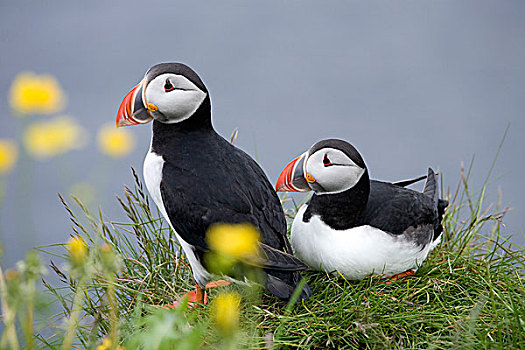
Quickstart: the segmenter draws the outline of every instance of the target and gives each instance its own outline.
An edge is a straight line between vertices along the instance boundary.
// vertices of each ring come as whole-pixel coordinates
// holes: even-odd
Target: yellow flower
[[[11,86],[9,97],[11,107],[17,112],[21,114],[51,114],[56,113],[63,109],[65,102],[65,96],[56,78],[50,75],[40,75],[30,72],[22,72],[16,76]]]
[[[111,349],[112,342],[111,341],[109,338],[105,338],[102,342],[102,344],[98,346],[97,346],[96,350],[107,350]],[[119,346],[118,345],[117,350],[121,350],[125,349],[121,346]]]
[[[111,340],[109,338],[105,338],[102,343],[101,345],[97,346],[96,350],[106,350],[110,349],[111,345]]]
[[[119,261],[115,253],[112,248],[108,243],[105,243],[100,246],[100,261],[103,271],[107,273],[114,273],[118,271],[119,265]]]
[[[66,116],[62,116],[55,119],[32,123],[25,131],[24,136],[24,143],[28,153],[39,159],[45,159],[56,155],[65,153],[73,149],[77,149],[82,148],[86,143],[88,133],[70,117]]]
[[[258,255],[258,243],[260,239],[259,233],[253,225],[249,224],[215,224],[208,231],[206,238],[208,244],[212,250],[225,255],[239,259],[248,258],[252,258]]]
[[[15,164],[18,156],[18,151],[16,145],[13,141],[8,140],[0,140],[0,175],[5,174],[11,171]]]
[[[133,134],[129,130],[125,129],[119,129],[115,128],[114,124],[109,123],[102,126],[99,130],[97,138],[99,149],[104,153],[114,158],[122,157],[130,153],[134,147],[134,141]]]
[[[238,327],[240,311],[240,304],[241,298],[239,294],[235,292],[231,292],[227,293],[222,293],[216,297],[213,304],[212,315],[218,329],[224,335],[231,335]]]
[[[80,265],[84,263],[86,259],[88,251],[87,246],[84,240],[80,236],[76,236],[69,239],[68,244],[67,242],[71,262],[75,265]]]

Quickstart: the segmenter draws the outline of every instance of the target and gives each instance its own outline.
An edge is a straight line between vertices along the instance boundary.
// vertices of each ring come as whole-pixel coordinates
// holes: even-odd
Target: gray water
[[[71,232],[70,224],[57,196],[58,191],[66,195],[74,182],[89,182],[96,186],[94,205],[100,204],[108,217],[125,220],[113,196],[122,193],[123,184],[132,184],[130,165],[141,171],[143,158],[149,146],[150,126],[132,127],[138,146],[130,156],[115,161],[100,154],[95,145],[95,132],[102,123],[114,121],[115,113],[124,94],[141,79],[147,67],[162,61],[182,61],[193,67],[203,79],[211,94],[215,129],[228,138],[234,128],[240,129],[236,144],[256,158],[273,183],[286,163],[321,138],[338,137],[352,142],[364,156],[373,179],[398,180],[424,174],[429,166],[442,171],[446,188],[455,188],[458,181],[460,163],[475,158],[471,186],[479,190],[491,165],[506,127],[511,124],[492,176],[497,180],[487,190],[488,201],[496,201],[498,188],[502,189],[504,205],[515,208],[505,218],[505,233],[514,235],[514,240],[522,244],[524,198],[521,183],[525,173],[523,136],[525,132],[525,1],[449,1],[429,2],[401,1],[293,1],[250,2],[240,1],[155,1],[71,2],[1,1],[0,10],[0,137],[18,137],[24,123],[11,115],[6,96],[13,77],[23,69],[56,75],[68,96],[67,113],[92,132],[90,146],[46,162],[23,160],[7,179],[7,192],[0,212],[0,232],[5,251],[3,261],[9,266],[23,257],[26,250],[35,245],[64,242]]]

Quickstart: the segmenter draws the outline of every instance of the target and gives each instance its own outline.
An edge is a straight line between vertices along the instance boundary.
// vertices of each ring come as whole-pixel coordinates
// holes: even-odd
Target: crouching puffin
[[[339,271],[348,279],[359,280],[371,274],[378,274],[387,277],[414,273],[426,258],[428,254],[440,241],[443,228],[441,222],[447,202],[438,198],[438,190],[435,172],[429,168],[423,193],[414,191],[395,184],[376,181],[370,181],[367,168],[362,157],[354,147],[345,141],[334,139],[328,139],[316,143],[306,152],[289,163],[279,176],[276,186],[277,191],[315,192],[310,200],[299,209],[293,222],[291,232],[291,243],[297,257],[314,269],[330,272]]]
[[[278,197],[263,171],[252,158],[217,134],[211,123],[211,104],[208,91],[198,75],[189,67],[181,63],[161,63],[150,68],[146,73],[144,79],[125,96],[118,110],[116,121],[118,127],[153,122],[151,145],[144,162],[144,179],[148,190],[156,205],[175,233],[191,265],[194,279],[197,285],[194,301],[204,303],[203,287],[213,278],[204,256],[209,250],[205,237],[210,226],[217,223],[251,223],[259,230],[261,240],[259,247],[261,257],[260,265],[265,273],[265,288],[280,299],[289,299],[301,278],[298,272],[308,267],[292,255],[286,233],[287,228],[284,214]],[[311,291],[306,284],[299,299],[309,298]]]

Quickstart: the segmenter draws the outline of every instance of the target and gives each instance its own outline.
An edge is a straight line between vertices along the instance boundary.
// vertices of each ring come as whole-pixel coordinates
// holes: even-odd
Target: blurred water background
[[[96,137],[106,123],[114,124],[116,110],[125,93],[139,81],[148,67],[161,61],[185,61],[199,73],[211,93],[215,129],[228,138],[234,128],[240,129],[236,144],[257,159],[273,183],[286,163],[321,138],[340,137],[353,143],[363,154],[373,179],[398,180],[425,174],[428,166],[442,171],[445,188],[454,189],[459,179],[460,163],[473,161],[472,188],[481,189],[506,128],[511,124],[495,166],[486,203],[497,201],[500,188],[504,206],[515,208],[504,217],[505,232],[522,244],[525,169],[523,136],[525,131],[525,1],[450,1],[428,2],[402,1],[281,1],[265,2],[229,1],[198,1],[144,2],[120,0],[111,2],[31,1],[0,2],[0,139],[13,139],[19,150],[13,169],[0,176],[4,190],[0,215],[0,241],[4,247],[3,264],[10,266],[24,257],[26,250],[34,246],[66,241],[71,232],[70,223],[57,195],[75,193],[93,209],[100,204],[105,215],[114,220],[126,220],[114,196],[133,183],[130,165],[141,173],[143,159],[150,142],[151,125],[129,128],[123,152],[111,154],[111,146],[101,149]],[[68,99],[59,111],[44,115],[15,116],[8,95],[14,79],[22,71],[53,75]],[[65,114],[77,132],[64,152],[40,159],[22,139],[33,123],[50,121]]]

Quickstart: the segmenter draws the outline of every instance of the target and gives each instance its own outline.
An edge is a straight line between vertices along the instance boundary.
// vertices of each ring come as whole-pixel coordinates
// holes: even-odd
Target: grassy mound
[[[128,349],[236,348],[522,348],[525,340],[525,291],[523,283],[524,247],[514,245],[500,235],[501,220],[504,214],[497,205],[484,206],[485,185],[477,195],[472,194],[463,173],[457,190],[448,196],[451,202],[444,220],[445,231],[442,244],[436,248],[415,275],[390,283],[373,276],[361,281],[348,281],[340,276],[316,272],[304,273],[314,293],[311,298],[296,305],[286,305],[261,291],[257,286],[237,285],[212,289],[208,294],[211,305],[191,310],[183,302],[178,308],[163,308],[193,288],[191,272],[174,234],[151,205],[135,173],[136,184],[133,189],[126,188],[124,198],[118,198],[130,221],[125,223],[109,222],[100,212],[93,216],[77,199],[73,198],[82,213],[82,218],[63,200],[71,218],[75,235],[83,237],[85,248],[80,244],[80,259],[72,260],[72,246],[53,257],[50,266],[60,281],[59,285],[43,281],[47,291],[62,311],[34,332],[32,326],[35,292],[20,293],[35,284],[40,275],[38,262],[26,262],[15,277],[2,273],[1,284],[4,327],[1,348],[31,347],[104,349],[117,348],[118,343]],[[242,296],[239,324],[226,330],[212,302],[227,291],[234,291]],[[51,246],[40,248],[49,253]],[[17,331],[18,324],[24,332]]]

